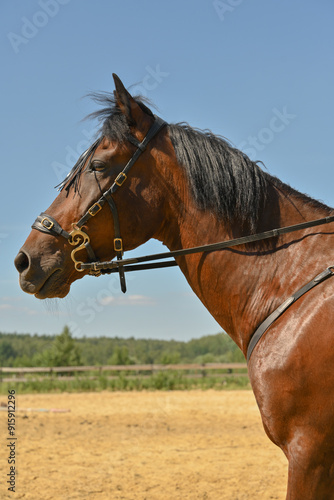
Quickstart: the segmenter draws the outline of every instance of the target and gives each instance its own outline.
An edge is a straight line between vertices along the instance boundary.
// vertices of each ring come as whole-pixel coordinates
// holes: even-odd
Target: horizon
[[[91,336],[86,335],[81,337],[76,337],[70,332],[71,336],[74,340],[97,339],[103,338],[111,340],[134,340],[136,341],[145,340],[160,342],[175,342],[186,343],[190,342],[194,340],[199,340],[206,337],[211,337],[221,335],[228,335],[227,333],[222,330],[222,331],[216,333],[208,334],[203,334],[202,336],[190,338],[187,340],[171,338],[169,339],[164,339],[144,337],[121,337],[115,336],[113,337],[105,335]],[[40,337],[55,337],[61,334],[64,329],[68,326],[64,324],[62,331],[55,333],[39,333],[17,332],[6,332],[0,331],[0,335],[13,335],[24,336],[26,335]]]

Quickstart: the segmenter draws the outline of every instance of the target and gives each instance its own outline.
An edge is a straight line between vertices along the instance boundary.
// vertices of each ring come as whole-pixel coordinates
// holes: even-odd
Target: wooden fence
[[[17,382],[40,381],[48,377],[54,378],[61,377],[62,380],[71,380],[85,373],[86,378],[94,379],[103,376],[109,378],[117,378],[121,373],[128,378],[135,378],[139,376],[147,376],[164,371],[183,371],[187,377],[206,377],[210,372],[220,376],[248,376],[247,371],[247,365],[244,363],[207,363],[205,364],[181,364],[159,365],[150,364],[126,365],[90,366],[45,367],[0,367],[0,382]],[[32,376],[39,373],[41,376],[37,378]],[[107,375],[107,371],[113,373],[113,375]]]

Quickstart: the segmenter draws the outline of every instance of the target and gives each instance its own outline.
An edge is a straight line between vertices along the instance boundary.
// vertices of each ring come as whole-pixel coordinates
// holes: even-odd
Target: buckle
[[[88,209],[88,213],[92,216],[95,216],[102,208],[102,206],[97,202]]]
[[[93,276],[99,277],[102,274],[100,269],[97,268],[97,264],[99,264],[99,262],[94,262],[92,263],[91,264],[91,269],[89,270],[89,274]]]
[[[49,218],[45,217],[41,220],[41,225],[48,230],[51,230],[53,228],[54,224]]]
[[[115,238],[114,241],[114,250],[117,252],[122,252],[123,254],[123,246],[122,239],[120,238]]]
[[[124,183],[127,178],[126,174],[123,172],[121,172],[116,178],[114,182],[120,187]]]

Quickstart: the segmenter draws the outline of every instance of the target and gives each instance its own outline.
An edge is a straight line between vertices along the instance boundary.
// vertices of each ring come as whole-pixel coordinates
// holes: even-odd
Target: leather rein
[[[129,139],[137,148],[132,157],[118,175],[109,189],[87,211],[80,220],[72,224],[72,232],[66,232],[53,217],[44,212],[39,215],[31,227],[41,232],[55,236],[63,236],[74,248],[71,253],[75,269],[79,272],[87,271],[91,275],[98,276],[104,273],[119,273],[121,289],[124,294],[126,290],[125,272],[170,267],[179,265],[173,258],[197,253],[217,251],[270,238],[304,229],[334,222],[334,215],[323,218],[234,239],[200,246],[127,259],[123,259],[123,241],[121,236],[119,218],[117,208],[112,195],[121,187],[126,180],[130,169],[145,150],[148,144],[167,123],[155,115],[155,120],[141,143],[132,135]],[[114,225],[114,237],[113,244],[117,259],[103,262],[98,261],[92,248],[88,234],[81,229],[89,219],[98,214],[107,201],[112,214]],[[265,332],[278,317],[299,298],[312,288],[334,274],[334,266],[330,266],[294,294],[282,304],[263,322],[258,327],[252,337],[248,347],[247,356],[248,362],[255,346]],[[86,249],[91,262],[85,263],[76,259],[76,252]],[[87,156],[87,160],[92,156],[100,140],[97,140],[90,149],[90,155],[85,152],[80,158]],[[71,178],[74,167],[64,182]],[[154,262],[172,258],[166,262]]]

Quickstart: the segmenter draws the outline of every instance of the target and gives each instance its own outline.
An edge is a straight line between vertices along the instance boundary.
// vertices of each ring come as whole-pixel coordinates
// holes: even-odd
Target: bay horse
[[[123,260],[123,251],[134,249],[153,237],[167,245],[174,262],[179,266],[192,289],[215,319],[246,355],[256,331],[258,339],[248,354],[249,376],[267,436],[285,453],[289,463],[287,498],[292,500],[334,500],[334,303],[333,254],[334,240],[333,209],[293,189],[268,173],[221,137],[195,129],[186,124],[168,124],[153,114],[141,98],[133,98],[115,74],[115,94],[100,94],[95,97],[105,107],[93,114],[101,121],[100,136],[80,158],[60,187],[60,192],[47,211],[38,216],[26,241],[15,259],[22,289],[40,299],[67,296],[72,283],[85,275],[116,271],[120,273],[122,291],[126,291],[125,272],[150,267],[138,259]]]

